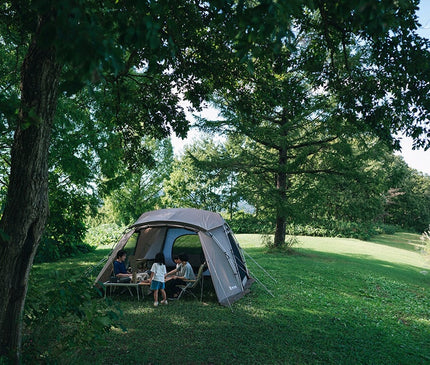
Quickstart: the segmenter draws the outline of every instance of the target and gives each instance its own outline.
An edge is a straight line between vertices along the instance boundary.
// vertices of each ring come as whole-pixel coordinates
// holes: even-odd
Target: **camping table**
[[[127,288],[131,296],[133,296],[133,294],[131,290],[132,287],[136,288],[136,290],[138,301],[140,300],[139,287],[142,287],[142,300],[144,297],[143,287],[149,285],[149,283],[121,283],[117,282],[117,283],[110,282],[106,282],[102,285],[106,286],[104,292],[106,298],[107,288],[109,287],[110,296],[112,292],[112,287],[123,287]]]

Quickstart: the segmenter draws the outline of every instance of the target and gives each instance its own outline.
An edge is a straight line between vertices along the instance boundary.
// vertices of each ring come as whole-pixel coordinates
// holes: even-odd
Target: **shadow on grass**
[[[430,316],[427,305],[429,299],[429,279],[412,266],[394,264],[360,255],[348,256],[302,249],[299,255],[261,254],[261,249],[255,249],[253,253],[275,278],[276,284],[266,277],[260,277],[275,295],[273,299],[257,282],[252,286],[251,293],[233,305],[232,310],[218,305],[214,296],[209,298],[206,291],[203,303],[189,298],[156,308],[152,307],[152,297],[139,302],[129,297],[120,299],[123,314],[122,323],[128,331],[114,330],[103,336],[103,344],[80,352],[64,360],[64,363],[145,364],[175,364],[179,361],[189,364],[229,364],[233,362],[241,364],[389,364],[423,364],[430,361],[430,346],[428,339],[430,332]]]
[[[391,235],[386,234],[377,236],[372,238],[369,242],[375,243],[391,247],[394,247],[411,251],[418,251],[422,249],[423,245],[419,235],[417,234],[402,232],[403,233],[398,233]]]
[[[344,364],[380,364],[397,363],[420,364],[430,359],[428,343],[426,336],[429,332],[418,335],[410,328],[401,324],[394,326],[390,323],[370,316],[365,312],[340,310],[333,308],[316,308],[309,303],[285,303],[277,299],[270,300],[271,305],[257,306],[254,301],[261,294],[256,291],[233,307],[233,311],[209,302],[205,304],[188,301],[176,302],[164,307],[152,308],[149,303],[123,303],[123,310],[127,332],[113,331],[104,337],[105,344],[95,349],[84,351],[81,356],[72,360],[87,364],[93,363],[116,364],[176,364],[179,357],[182,364],[229,364],[235,362],[241,364],[325,364],[329,363]]]
[[[336,254],[301,248],[293,255],[278,253],[266,253],[265,248],[247,248],[246,250],[257,262],[247,259],[248,266],[261,282],[273,292],[275,297],[270,296],[260,284],[254,283],[249,294],[234,304],[231,309],[219,306],[207,282],[203,304],[188,297],[183,300],[171,302],[166,306],[153,308],[151,296],[139,302],[130,296],[114,297],[115,304],[120,304],[123,315],[120,322],[127,330],[114,329],[101,335],[101,344],[93,344],[57,359],[60,364],[175,364],[179,362],[189,364],[370,364],[422,364],[430,362],[430,314],[427,307],[430,297],[430,275],[421,274],[422,268],[379,260],[369,256]],[[83,267],[97,263],[106,252],[98,251],[97,255],[73,259],[72,266]],[[69,261],[58,266],[67,270]],[[276,283],[266,275],[265,271],[275,278]]]

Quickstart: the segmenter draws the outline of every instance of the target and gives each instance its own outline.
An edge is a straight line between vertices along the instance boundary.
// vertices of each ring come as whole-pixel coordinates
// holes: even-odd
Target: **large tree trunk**
[[[56,62],[54,49],[40,46],[37,40],[38,30],[24,60],[21,72],[21,105],[11,153],[11,170],[6,205],[0,224],[0,276],[1,280],[0,291],[0,356],[7,356],[14,363],[20,363],[22,320],[22,316],[27,289],[28,278],[38,244],[43,231],[48,211],[48,152],[52,123],[57,102],[58,84],[60,68]],[[39,20],[38,31],[44,23],[44,19]]]
[[[286,204],[287,178],[286,168],[287,156],[287,152],[286,148],[281,148],[279,151],[279,163],[278,168],[279,168],[277,176],[276,185],[277,193],[278,193],[276,205],[276,225],[274,239],[274,247],[280,247],[285,244],[286,232],[286,213],[285,208]]]

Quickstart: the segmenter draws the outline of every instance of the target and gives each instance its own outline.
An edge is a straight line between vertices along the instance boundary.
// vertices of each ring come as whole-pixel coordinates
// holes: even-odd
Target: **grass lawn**
[[[419,252],[419,236],[404,233],[389,236],[378,236],[371,243],[353,239],[305,237],[299,237],[300,243],[294,254],[270,253],[262,246],[258,235],[237,235],[240,244],[249,255],[247,262],[250,270],[259,282],[254,283],[249,294],[233,305],[231,309],[219,306],[210,290],[206,291],[203,303],[187,298],[154,309],[151,297],[139,302],[126,294],[121,297],[114,297],[114,305],[120,308],[122,315],[119,320],[124,329],[116,328],[101,334],[101,341],[70,351],[59,351],[55,345],[67,331],[67,323],[57,323],[57,337],[48,342],[58,351],[53,357],[49,343],[40,357],[63,364],[331,364],[430,364],[430,261]],[[35,265],[30,280],[29,301],[35,293],[36,284],[50,279],[48,273],[53,270],[67,271],[77,267],[85,268],[95,264],[108,253],[108,249],[99,249],[94,253],[52,264]],[[267,293],[263,285],[270,289],[274,297]]]

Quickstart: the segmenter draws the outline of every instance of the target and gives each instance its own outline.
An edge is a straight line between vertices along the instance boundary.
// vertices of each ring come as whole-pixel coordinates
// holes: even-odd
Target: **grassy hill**
[[[113,298],[113,308],[122,312],[117,321],[123,328],[114,328],[108,332],[99,334],[99,341],[73,348],[61,344],[71,327],[70,322],[60,320],[55,323],[55,331],[42,332],[47,339],[42,340],[34,328],[27,328],[26,344],[33,343],[27,350],[29,356],[65,364],[232,364],[430,364],[430,260],[420,253],[419,236],[403,233],[389,236],[379,236],[370,243],[354,239],[299,237],[300,244],[295,248],[294,254],[270,253],[264,248],[258,235],[237,235],[238,239],[247,254],[247,262],[252,274],[259,280],[251,287],[251,293],[234,304],[231,309],[218,305],[207,284],[203,303],[190,299],[172,302],[168,306],[153,308],[151,297],[139,302],[127,294]],[[58,270],[64,273],[77,267],[83,270],[97,263],[109,250],[101,249],[94,253],[62,262],[35,266],[31,278],[29,301],[50,279],[49,271]],[[104,299],[93,299],[97,304]]]

